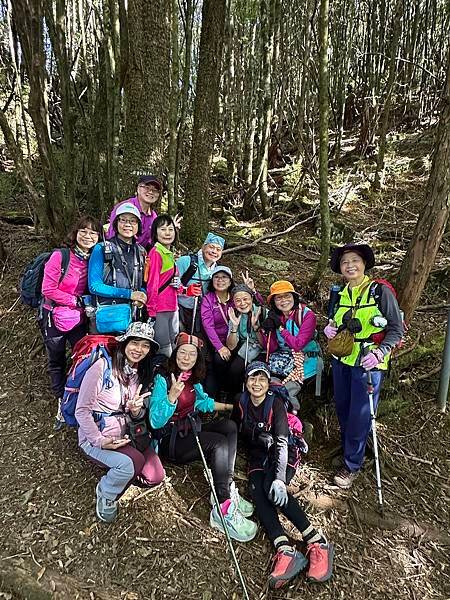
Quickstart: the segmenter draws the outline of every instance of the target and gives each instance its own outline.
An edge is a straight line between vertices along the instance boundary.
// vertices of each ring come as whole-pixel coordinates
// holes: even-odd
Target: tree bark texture
[[[328,0],[321,0],[320,5],[319,28],[319,54],[319,137],[320,141],[319,152],[319,185],[321,228],[321,254],[311,283],[316,285],[326,268],[328,263],[330,248],[330,234],[331,230],[328,191],[328,108],[329,104],[328,89]]]
[[[446,85],[444,89],[442,109],[438,127],[431,170],[426,190],[423,211],[416,225],[412,239],[402,264],[397,284],[400,305],[404,311],[406,320],[409,321],[418,303],[434,263],[448,221],[450,208],[450,49],[448,57]]]
[[[121,182],[122,195],[130,194],[135,188],[138,175],[150,173],[160,175],[164,165],[170,98],[170,42],[171,38],[170,3],[165,0],[155,0],[151,2],[144,0],[128,0],[128,67],[124,84],[125,123],[123,133],[123,158]]]
[[[202,26],[200,42],[198,74],[194,110],[194,120],[192,138],[192,144],[186,184],[186,199],[182,232],[183,238],[187,243],[194,246],[202,243],[208,227],[208,198],[211,163],[214,147],[219,104],[219,91],[226,8],[226,0],[204,0],[202,14]]]

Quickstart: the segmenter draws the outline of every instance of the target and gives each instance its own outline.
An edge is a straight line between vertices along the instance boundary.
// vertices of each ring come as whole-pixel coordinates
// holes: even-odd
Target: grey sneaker
[[[257,532],[257,524],[250,520],[244,517],[233,502],[231,502],[227,512],[224,516],[225,525],[231,538],[241,542],[247,542],[252,540],[255,536]],[[222,521],[215,507],[214,507],[210,514],[210,526],[217,529],[224,533]]]
[[[111,500],[104,497],[101,493],[100,488],[98,483],[96,489],[96,495],[97,499],[96,504],[96,513],[99,519],[104,522],[109,523],[113,522],[116,519],[118,512],[117,500]]]
[[[339,487],[343,489],[348,489],[352,486],[354,479],[358,476],[359,472],[358,471],[350,472],[347,468],[343,467],[338,471],[334,477],[334,483]]]
[[[60,431],[65,426],[65,422],[61,409],[62,398],[58,398],[58,406],[53,427],[54,431]]]

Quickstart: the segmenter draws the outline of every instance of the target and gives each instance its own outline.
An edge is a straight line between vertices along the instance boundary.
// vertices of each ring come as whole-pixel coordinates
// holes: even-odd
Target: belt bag
[[[333,355],[337,357],[344,357],[348,356],[352,353],[354,344],[354,336],[351,332],[346,329],[342,330],[336,336],[328,341],[328,351]]]
[[[127,329],[131,322],[132,318],[130,304],[122,304],[99,305],[96,310],[96,327],[99,334],[124,333]]]
[[[66,332],[71,330],[80,324],[82,315],[80,309],[76,308],[72,308],[65,306],[55,306],[52,310],[52,316],[53,322],[56,328],[62,332]]]
[[[247,355],[247,364],[252,362],[257,359],[257,358],[262,351],[262,349],[260,345],[254,342],[250,341],[248,343],[248,351],[246,350],[247,342],[248,341],[244,341],[240,347],[238,351],[238,356],[245,360]]]
[[[294,368],[294,357],[292,351],[288,350],[282,351],[276,351],[271,354],[269,358],[269,366],[271,373],[278,376],[285,377],[289,375]]]

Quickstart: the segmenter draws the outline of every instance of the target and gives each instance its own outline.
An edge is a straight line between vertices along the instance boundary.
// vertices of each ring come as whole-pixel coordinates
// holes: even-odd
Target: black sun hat
[[[341,274],[340,262],[344,254],[348,252],[354,252],[360,256],[364,261],[366,270],[373,268],[375,264],[375,257],[372,248],[366,244],[356,244],[351,243],[338,247],[333,250],[330,261],[330,267],[333,272]]]

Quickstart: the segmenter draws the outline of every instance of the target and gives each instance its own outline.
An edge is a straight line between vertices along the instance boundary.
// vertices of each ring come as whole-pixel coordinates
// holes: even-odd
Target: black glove
[[[270,310],[268,314],[268,317],[263,321],[261,325],[264,330],[269,331],[274,331],[278,329],[282,325],[281,316],[274,311]]]

